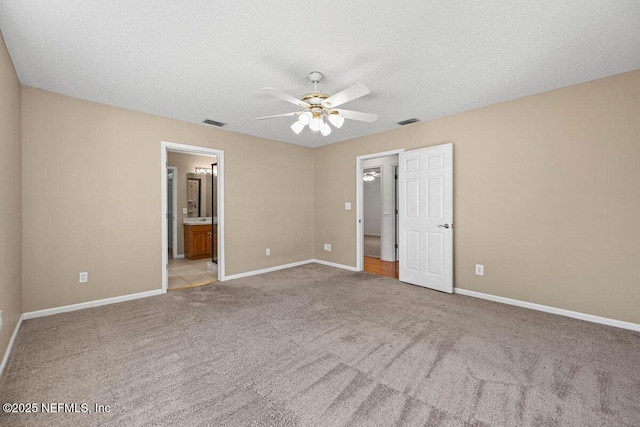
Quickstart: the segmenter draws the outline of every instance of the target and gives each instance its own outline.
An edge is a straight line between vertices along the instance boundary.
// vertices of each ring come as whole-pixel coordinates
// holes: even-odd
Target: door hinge
[[[397,249],[398,248],[398,244],[395,244],[395,248]]]

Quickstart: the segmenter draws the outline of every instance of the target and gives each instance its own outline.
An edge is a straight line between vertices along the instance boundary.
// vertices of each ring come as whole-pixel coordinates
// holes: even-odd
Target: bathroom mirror
[[[201,179],[198,177],[194,177],[190,176],[196,174],[187,174],[187,213],[189,218],[200,217],[201,209]]]
[[[186,173],[187,183],[187,218],[204,217],[216,216],[212,215],[211,196],[211,191],[213,183],[213,178],[212,174],[198,173]]]

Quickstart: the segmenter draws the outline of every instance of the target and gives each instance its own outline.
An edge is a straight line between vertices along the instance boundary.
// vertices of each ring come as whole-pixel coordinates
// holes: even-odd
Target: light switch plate
[[[183,208],[183,213],[182,211],[183,215],[188,215],[188,210],[187,208]]]
[[[352,209],[352,205],[351,202],[345,202],[345,210],[350,210]]]

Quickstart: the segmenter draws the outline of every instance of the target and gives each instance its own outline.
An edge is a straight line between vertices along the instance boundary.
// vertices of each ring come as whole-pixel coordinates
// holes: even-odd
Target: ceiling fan
[[[374,168],[372,169],[365,169],[363,172],[363,180],[366,181],[372,181],[376,178],[381,176],[381,173],[380,173],[378,168]]]
[[[309,74],[308,78],[314,85],[314,91],[303,95],[301,99],[297,98],[271,87],[264,87],[262,91],[301,107],[302,111],[274,115],[256,118],[259,120],[268,119],[278,117],[297,116],[298,120],[291,125],[291,129],[298,135],[307,124],[312,131],[319,132],[324,136],[328,136],[332,131],[330,124],[337,128],[341,128],[346,119],[368,122],[374,122],[379,117],[375,114],[334,108],[371,93],[368,87],[359,83],[331,96],[318,90],[318,84],[324,76],[321,72],[314,71]]]

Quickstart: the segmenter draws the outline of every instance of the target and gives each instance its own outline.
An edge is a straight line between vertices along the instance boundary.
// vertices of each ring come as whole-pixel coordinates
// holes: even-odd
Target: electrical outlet
[[[331,244],[326,244],[325,242],[324,246],[324,250],[327,251],[331,251]]]
[[[80,272],[79,275],[79,283],[84,283],[88,282],[88,272]]]
[[[270,254],[270,248],[267,248],[266,251],[266,255],[269,256]]]
[[[479,276],[483,276],[484,274],[484,265],[478,264],[476,264],[475,267],[475,274]]]

